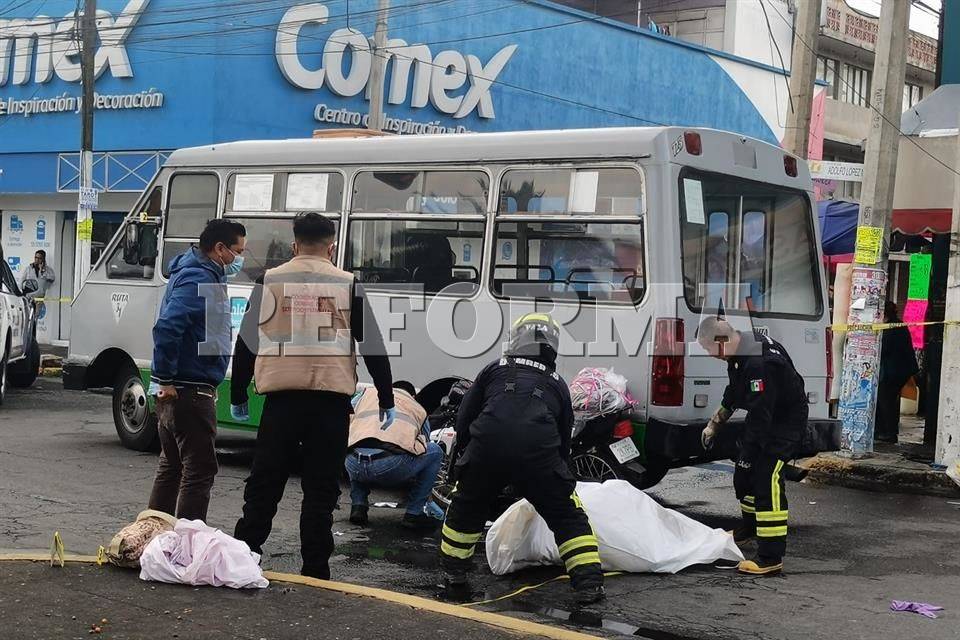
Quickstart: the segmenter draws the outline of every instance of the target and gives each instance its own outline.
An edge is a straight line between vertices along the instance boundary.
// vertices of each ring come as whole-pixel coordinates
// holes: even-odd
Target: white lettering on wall
[[[418,108],[431,104],[439,111],[461,119],[476,110],[481,118],[495,118],[495,113],[490,89],[516,50],[518,45],[510,45],[497,52],[485,66],[475,55],[465,55],[453,50],[440,51],[435,57],[426,44],[409,45],[403,39],[390,39],[386,46],[388,62],[392,62],[387,99],[390,104],[401,104],[406,101],[412,73],[413,79],[409,105]],[[324,86],[337,95],[348,97],[358,95],[366,88],[369,99],[369,81],[373,54],[370,40],[354,28],[338,29],[330,35],[323,49],[322,68],[307,69],[298,54],[297,46],[301,30],[307,24],[326,24],[330,15],[327,7],[319,2],[295,6],[286,11],[277,29],[275,49],[277,62],[284,77],[293,85],[304,89],[315,90]],[[350,51],[349,69],[343,68],[348,47]],[[465,93],[459,91],[466,85],[470,85]]]
[[[77,14],[72,13],[58,21],[42,14],[31,19],[0,20],[0,87],[11,81],[15,86],[29,83],[31,66],[33,69],[33,82],[41,84],[50,81],[55,73],[64,82],[80,82],[79,50],[76,42]],[[98,78],[109,69],[113,77],[120,78],[134,77],[124,44],[150,0],[131,0],[116,19],[108,11],[98,10],[96,22],[100,44],[95,56],[95,74]]]

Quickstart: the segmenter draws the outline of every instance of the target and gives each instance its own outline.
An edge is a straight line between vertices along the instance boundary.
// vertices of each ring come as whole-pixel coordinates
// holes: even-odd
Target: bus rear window
[[[687,303],[692,310],[737,309],[757,314],[821,316],[822,308],[813,222],[808,200],[804,193],[776,186],[742,180],[727,176],[688,171],[679,179],[684,290]]]

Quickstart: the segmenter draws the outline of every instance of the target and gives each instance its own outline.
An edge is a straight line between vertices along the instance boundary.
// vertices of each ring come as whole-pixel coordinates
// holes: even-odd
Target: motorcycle
[[[632,409],[620,409],[588,419],[576,417],[571,438],[570,468],[579,481],[600,482],[611,479],[623,479],[639,489],[646,489],[660,481],[670,468],[667,462],[647,457],[637,446],[634,437],[639,424],[632,419]],[[450,504],[453,482],[450,473],[460,453],[456,446],[455,424],[460,402],[471,382],[460,377],[427,385],[417,396],[418,402],[428,410],[431,427],[431,439],[443,449],[445,457],[433,491],[433,498],[444,510]],[[517,500],[508,486],[501,497],[504,507]]]

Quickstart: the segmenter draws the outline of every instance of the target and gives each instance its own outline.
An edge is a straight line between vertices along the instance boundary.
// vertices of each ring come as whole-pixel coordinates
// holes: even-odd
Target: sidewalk
[[[511,640],[521,635],[541,635],[559,640],[589,640],[591,636],[479,611],[466,610],[484,621],[466,619],[441,613],[445,608],[464,609],[399,594],[390,595],[405,599],[406,604],[384,601],[371,592],[372,598],[338,592],[336,582],[325,588],[275,581],[266,589],[236,590],[227,588],[193,587],[140,581],[136,571],[92,564],[68,562],[64,569],[40,562],[4,561],[0,563],[0,614],[5,638],[31,639],[68,638],[180,638],[194,640],[233,638],[272,640],[315,638],[361,638],[365,640],[430,637],[470,640]],[[509,630],[497,627],[498,621],[511,626]]]
[[[811,471],[808,477],[812,481],[874,491],[912,493],[950,497],[960,497],[960,488],[944,471],[931,466],[933,454],[931,448],[923,446],[923,420],[914,416],[902,416],[900,440],[897,444],[877,443],[871,456],[855,460],[832,453],[822,454],[804,461],[799,465]]]

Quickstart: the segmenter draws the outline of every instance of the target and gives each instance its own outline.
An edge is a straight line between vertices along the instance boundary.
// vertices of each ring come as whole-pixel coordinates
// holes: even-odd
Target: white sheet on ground
[[[247,544],[205,524],[201,521],[179,519],[173,531],[160,534],[153,538],[143,551],[140,560],[141,569],[140,578],[145,580],[194,585],[227,586],[233,588],[265,588],[270,584],[263,576],[259,563],[260,556],[250,550]]]
[[[712,529],[676,511],[660,506],[648,495],[622,480],[611,480],[603,483],[577,483],[577,492],[598,538],[601,561],[604,571],[675,573],[690,565],[711,563],[717,560],[740,561],[743,556],[728,533],[720,529]],[[528,501],[523,500],[511,506],[493,525],[486,536],[486,557],[492,573],[501,575],[532,566],[562,564],[553,534]]]

